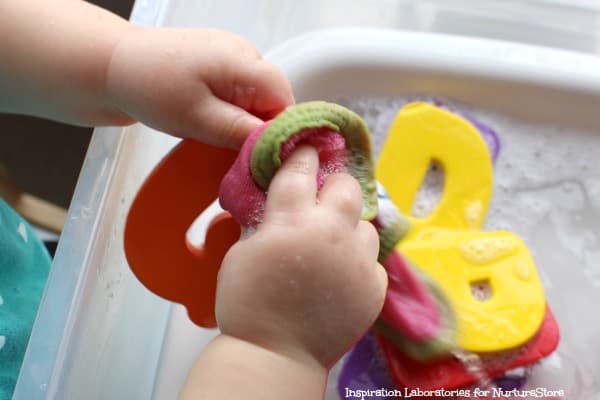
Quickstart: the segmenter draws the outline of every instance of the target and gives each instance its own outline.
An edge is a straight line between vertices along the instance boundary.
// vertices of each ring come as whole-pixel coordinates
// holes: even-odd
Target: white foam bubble
[[[432,161],[420,187],[417,192],[411,213],[415,218],[425,218],[431,214],[435,209],[442,195],[445,181],[443,167],[437,162]]]

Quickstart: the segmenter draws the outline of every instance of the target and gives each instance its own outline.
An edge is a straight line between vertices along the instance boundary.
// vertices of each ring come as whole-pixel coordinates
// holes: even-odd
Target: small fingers
[[[231,101],[235,104],[264,119],[268,119],[273,117],[288,106],[294,104],[294,97],[292,91],[291,85],[282,72],[275,66],[259,58],[252,62],[246,63],[238,68],[234,80],[235,84]]]
[[[191,136],[213,145],[220,147],[225,147],[235,149],[239,149],[249,134],[263,123],[261,119],[234,105],[224,101],[216,97],[210,96],[203,101],[197,108],[193,114],[191,124],[195,133]]]
[[[377,299],[381,302],[378,305],[378,311],[381,311],[387,290],[388,282],[388,274],[384,267],[377,261],[379,250],[379,237],[375,228],[370,222],[360,221],[357,228],[360,242],[363,243],[364,249],[368,252],[364,255],[367,261],[368,260],[367,268],[374,268],[374,270],[369,271],[371,277],[374,281],[375,286],[373,295],[373,299]]]
[[[281,111],[294,102],[290,84],[283,74],[274,66],[260,59],[255,59],[242,64],[233,61],[229,63],[236,66],[235,71],[229,74],[224,71],[222,76],[210,76],[207,83],[212,95],[207,96],[195,109],[192,124],[198,134],[191,135],[215,146],[239,149],[248,135],[265,120],[273,118]]]
[[[291,85],[285,76],[276,66],[263,60],[256,48],[244,38],[234,34],[218,30],[206,30],[209,59],[198,62],[202,68],[198,68],[197,77],[206,86],[208,93],[196,106],[195,115],[191,123],[192,133],[187,135],[221,147],[240,148],[247,136],[264,120],[271,119],[294,102]]]
[[[384,267],[377,261],[379,250],[379,237],[375,228],[370,222],[360,221],[357,227],[358,235],[358,239],[361,244],[362,248],[366,250],[366,254],[363,255],[367,261],[366,267],[375,269],[368,272],[371,275],[374,280],[376,293],[374,294],[373,298],[380,299],[381,302],[378,306],[380,311],[383,305],[388,284],[388,276]]]
[[[328,176],[318,195],[319,205],[324,207],[328,207],[336,211],[343,216],[346,221],[353,227],[359,222],[362,211],[363,203],[361,188],[359,184],[351,175],[343,173],[336,173]]]
[[[381,303],[379,307],[380,312],[383,307],[384,303],[388,285],[388,275],[384,267],[378,262],[377,262],[375,266],[377,279],[379,285],[378,292],[379,296],[376,298],[380,298]]]
[[[379,236],[374,226],[370,222],[364,221],[359,221],[357,228],[358,233],[358,237],[362,247],[367,250],[368,253],[364,256],[368,259],[377,260],[379,251]]]
[[[300,146],[286,159],[278,170],[271,182],[268,189],[266,206],[265,211],[265,218],[268,218],[270,214],[281,212],[290,212],[301,211],[314,206],[316,202],[317,183],[316,176],[319,164],[316,150],[309,146]]]

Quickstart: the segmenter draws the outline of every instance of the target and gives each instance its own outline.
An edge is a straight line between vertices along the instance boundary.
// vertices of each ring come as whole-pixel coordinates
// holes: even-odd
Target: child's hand
[[[178,136],[195,138],[214,145],[239,148],[247,135],[263,122],[259,118],[269,119],[294,101],[289,83],[279,70],[262,59],[256,49],[246,40],[236,35],[222,31],[203,29],[160,29],[132,28],[116,46],[107,70],[107,91],[115,106],[128,115],[152,127]]]
[[[377,262],[378,236],[371,223],[360,221],[362,198],[358,183],[350,175],[338,174],[329,176],[321,190],[317,194],[316,175],[318,164],[316,151],[309,147],[300,147],[286,160],[271,183],[269,189],[264,221],[253,236],[240,241],[230,249],[223,262],[219,275],[216,302],[216,314],[220,329],[223,333],[258,345],[275,352],[303,362],[307,360],[329,367],[369,328],[379,314],[384,300],[387,278],[385,271]]]

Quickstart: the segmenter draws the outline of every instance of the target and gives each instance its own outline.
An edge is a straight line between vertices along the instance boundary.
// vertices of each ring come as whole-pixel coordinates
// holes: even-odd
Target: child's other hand
[[[383,268],[377,263],[378,235],[370,223],[360,220],[362,198],[359,184],[348,174],[337,174],[329,176],[321,190],[317,194],[316,177],[318,162],[316,151],[309,147],[300,147],[286,160],[270,184],[264,220],[254,235],[240,241],[230,249],[223,262],[219,275],[216,303],[216,314],[220,329],[223,333],[258,345],[296,360],[317,362],[329,368],[371,325],[377,317],[383,304],[388,277]]]
[[[178,136],[194,138],[217,146],[239,148],[247,135],[266,119],[270,118],[294,102],[290,84],[277,68],[263,60],[255,48],[246,40],[236,35],[223,31],[204,29],[158,29],[132,28],[131,32],[124,36],[115,49],[108,67],[106,83],[109,96],[117,107],[130,116],[152,127]]]

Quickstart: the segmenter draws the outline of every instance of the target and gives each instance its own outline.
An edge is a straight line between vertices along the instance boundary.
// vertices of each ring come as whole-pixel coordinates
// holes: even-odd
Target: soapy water
[[[434,210],[436,205],[439,201],[443,192],[444,184],[444,173],[442,165],[435,161],[431,161],[426,174],[421,185],[417,191],[411,212],[411,216],[418,218],[424,218],[430,215]]]
[[[483,230],[507,230],[518,234],[530,249],[545,290],[546,298],[558,322],[561,334],[559,346],[552,354],[526,370],[527,379],[521,389],[563,390],[569,400],[600,399],[600,320],[594,317],[600,300],[600,173],[594,167],[600,154],[600,132],[584,131],[565,127],[528,123],[475,107],[444,99],[422,96],[418,97],[366,97],[354,99],[338,98],[333,101],[350,108],[364,118],[372,134],[375,157],[380,153],[393,119],[402,106],[412,101],[425,101],[440,104],[455,113],[475,117],[497,133],[501,147],[494,168],[494,191]],[[443,188],[443,170],[433,163],[412,209],[413,216],[424,217],[433,211]],[[479,386],[494,385],[482,372],[481,360],[460,352],[455,354],[480,382]],[[341,362],[331,372],[326,393],[326,399],[338,399],[337,383]],[[486,296],[485,287],[474,286],[474,290],[483,290]]]

